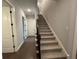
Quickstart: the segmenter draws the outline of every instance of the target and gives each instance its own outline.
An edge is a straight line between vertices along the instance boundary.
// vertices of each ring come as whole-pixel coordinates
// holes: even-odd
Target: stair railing
[[[37,52],[37,58],[40,59],[41,59],[41,55],[40,48],[40,43],[41,37],[39,33],[39,30],[38,21],[36,25],[37,31],[37,38],[36,36],[37,40],[36,44],[37,42],[37,48],[36,46]]]

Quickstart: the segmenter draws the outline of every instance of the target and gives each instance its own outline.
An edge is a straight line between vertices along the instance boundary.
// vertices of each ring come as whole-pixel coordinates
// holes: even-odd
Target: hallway
[[[76,46],[77,41],[76,36],[77,31],[76,30],[76,0],[3,0],[2,3],[3,3],[2,6],[2,31],[2,55],[3,59],[75,59],[77,48],[77,44]]]
[[[36,53],[35,43],[34,39],[35,41],[35,37],[28,37],[27,40],[26,38],[24,43],[18,52],[12,53],[3,53],[3,59],[36,59],[36,56],[35,53],[36,55],[35,51]]]

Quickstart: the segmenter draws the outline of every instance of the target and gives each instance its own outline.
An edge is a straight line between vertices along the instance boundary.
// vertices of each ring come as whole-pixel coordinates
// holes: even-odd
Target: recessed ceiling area
[[[38,11],[37,0],[16,0],[17,4],[22,8],[26,16],[30,15],[31,16],[36,13],[37,15],[38,13]]]

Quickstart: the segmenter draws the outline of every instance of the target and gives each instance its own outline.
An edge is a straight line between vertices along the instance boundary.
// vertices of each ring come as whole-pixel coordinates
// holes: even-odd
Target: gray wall
[[[75,21],[76,19],[76,0],[47,0],[41,5],[40,10],[42,12],[40,12],[46,19],[51,26],[52,28],[55,32],[59,38],[60,40],[63,44],[63,45],[70,56],[70,59],[71,59],[72,52],[72,48],[74,36]]]
[[[17,4],[15,0],[7,0],[14,6],[15,10],[15,20],[14,18],[15,22],[16,28],[15,26],[16,31],[16,35],[17,39],[15,40],[16,42],[15,41],[16,46],[16,50],[18,50],[24,41],[23,36],[23,27],[22,20],[22,16],[26,19],[25,15],[23,11]]]

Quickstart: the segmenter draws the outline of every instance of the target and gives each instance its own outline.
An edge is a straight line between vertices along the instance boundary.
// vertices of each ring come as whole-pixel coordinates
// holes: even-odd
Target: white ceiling
[[[50,8],[49,7],[49,6],[54,4],[55,2],[56,4],[56,0],[38,0],[39,4],[38,5],[40,13],[41,14],[43,14],[41,13],[45,11]]]
[[[26,15],[28,14],[31,15],[32,14],[33,16],[34,13],[38,13],[37,0],[16,0],[17,4],[21,7]],[[31,9],[32,12],[27,12],[28,7],[30,9]]]

